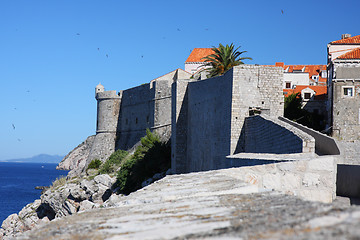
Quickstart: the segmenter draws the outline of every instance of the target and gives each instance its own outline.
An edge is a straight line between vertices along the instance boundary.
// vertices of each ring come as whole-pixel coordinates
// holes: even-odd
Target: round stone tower
[[[120,106],[121,98],[115,91],[105,91],[104,87],[100,84],[96,87],[95,91],[97,103],[97,124],[96,133],[116,133],[119,115]]]
[[[87,166],[92,160],[97,159],[104,161],[115,151],[115,147],[116,135],[118,123],[120,107],[121,99],[121,95],[116,93],[116,91],[105,91],[104,85],[98,84],[95,89],[95,97],[97,101],[97,119],[96,134],[93,145],[90,151],[89,157],[88,157],[85,169],[87,168]]]

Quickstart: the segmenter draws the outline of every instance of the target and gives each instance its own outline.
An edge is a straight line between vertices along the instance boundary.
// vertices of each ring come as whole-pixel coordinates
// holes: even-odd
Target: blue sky
[[[0,5],[0,81],[1,85],[0,104],[0,160],[33,156],[41,153],[65,155],[89,136],[95,133],[96,121],[96,102],[94,98],[94,88],[100,81],[107,90],[120,90],[139,85],[178,68],[184,68],[184,62],[193,48],[216,46],[220,43],[227,44],[233,43],[248,51],[245,55],[253,58],[252,64],[273,64],[279,60],[289,64],[326,64],[326,45],[331,41],[338,40],[343,33],[360,35],[360,16],[358,12],[360,1],[350,0],[343,2],[330,0],[308,1],[231,0],[227,1],[164,1],[74,0],[55,0],[51,1],[39,0],[1,0]]]

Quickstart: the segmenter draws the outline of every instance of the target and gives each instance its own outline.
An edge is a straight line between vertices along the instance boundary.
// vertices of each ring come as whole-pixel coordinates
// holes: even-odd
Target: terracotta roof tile
[[[204,62],[203,58],[209,55],[214,53],[214,51],[210,48],[194,48],[193,50],[185,62],[185,63],[190,62]]]
[[[344,54],[338,57],[337,59],[360,59],[360,48],[357,48]]]
[[[301,93],[302,90],[306,88],[309,88],[315,91],[315,99],[319,100],[324,99],[327,93],[327,86],[316,86],[302,85],[298,85],[293,89],[283,89],[283,92],[286,97],[294,93]]]
[[[326,65],[284,65],[283,63],[277,62],[275,65],[275,67],[283,67],[284,70],[287,70],[287,72],[291,73],[295,70],[302,70],[305,66],[304,73],[309,73],[309,79],[312,80],[311,77],[314,75],[319,75],[319,79],[318,82],[321,83],[326,83],[327,81],[327,79],[321,77],[321,71],[327,69]],[[274,66],[274,65],[270,65],[270,66]]]
[[[360,44],[360,35],[356,35],[358,36],[351,37],[344,39],[339,40],[331,42],[331,44]]]

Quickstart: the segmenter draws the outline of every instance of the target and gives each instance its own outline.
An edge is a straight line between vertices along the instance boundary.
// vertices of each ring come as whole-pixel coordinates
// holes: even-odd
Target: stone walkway
[[[168,176],[128,196],[119,197],[114,194],[109,204],[114,207],[94,210],[80,213],[53,221],[49,223],[22,235],[17,239],[166,239],[345,239],[360,238],[360,208],[350,207],[342,207],[338,204],[326,204],[304,201],[294,197],[271,191],[261,191],[254,186],[240,181],[232,176],[234,172],[230,169],[212,171]]]

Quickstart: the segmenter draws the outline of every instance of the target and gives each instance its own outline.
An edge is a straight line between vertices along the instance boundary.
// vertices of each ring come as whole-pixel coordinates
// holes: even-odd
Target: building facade
[[[352,37],[348,34],[343,34],[341,40],[330,42],[327,47],[328,53],[328,73],[329,77],[328,86],[328,104],[327,108],[329,113],[328,118],[330,119],[328,128],[331,130],[332,136],[338,139],[347,141],[360,140],[360,35]]]
[[[282,67],[284,70],[284,74],[283,89],[290,89],[294,88],[298,85],[321,86],[326,86],[327,80],[327,76],[326,65],[286,65],[282,62],[277,62],[271,66]]]

